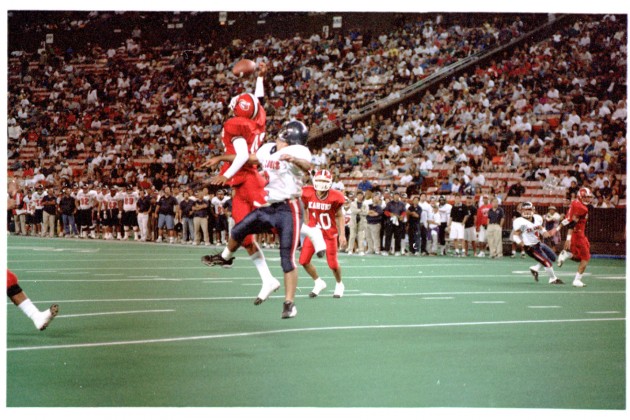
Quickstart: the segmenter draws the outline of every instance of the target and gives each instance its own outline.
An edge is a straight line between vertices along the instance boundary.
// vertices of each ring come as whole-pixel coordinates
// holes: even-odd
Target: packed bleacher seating
[[[317,34],[278,38],[270,35],[248,42],[237,40],[225,47],[168,41],[158,46],[149,45],[136,25],[122,45],[92,45],[88,48],[64,51],[45,45],[37,51],[12,50],[9,45],[8,124],[8,167],[11,175],[23,179],[27,188],[37,185],[135,185],[143,189],[169,184],[183,189],[198,185],[208,174],[196,168],[208,157],[221,152],[220,134],[230,98],[243,90],[253,90],[253,81],[237,79],[228,70],[241,56],[267,61],[271,69],[265,83],[269,133],[271,137],[285,120],[302,119],[316,135],[335,127],[343,130],[336,141],[313,150],[315,167],[331,169],[339,186],[352,193],[360,189],[446,196],[450,202],[455,194],[496,195],[505,205],[528,200],[544,206],[565,206],[580,186],[588,186],[596,193],[595,207],[624,207],[626,198],[627,50],[626,16],[585,14],[557,25],[555,32],[541,41],[525,42],[442,82],[412,101],[401,102],[393,113],[376,111],[363,120],[353,119],[365,105],[384,98],[396,98],[397,92],[477,52],[497,50],[533,28],[517,19],[497,17],[478,26],[466,27],[419,15],[401,22],[399,27],[377,34],[355,30],[334,32],[327,38]],[[68,30],[98,25],[98,20],[115,18],[87,12],[57,23]]]

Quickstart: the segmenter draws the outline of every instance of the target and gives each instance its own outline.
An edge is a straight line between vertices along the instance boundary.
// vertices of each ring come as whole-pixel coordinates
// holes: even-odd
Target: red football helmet
[[[577,194],[577,198],[584,204],[586,205],[590,204],[594,196],[590,189],[586,187],[581,187],[583,188],[580,188]]]
[[[313,185],[315,190],[323,192],[327,191],[331,188],[332,184],[332,174],[327,170],[320,170],[316,172],[313,178]]]
[[[249,93],[243,93],[232,98],[230,102],[229,107],[234,113],[237,116],[246,118],[253,119],[257,116],[258,112],[259,103],[257,98],[253,95]]]

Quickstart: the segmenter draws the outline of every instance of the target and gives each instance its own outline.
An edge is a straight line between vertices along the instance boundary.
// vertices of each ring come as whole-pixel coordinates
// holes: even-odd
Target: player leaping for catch
[[[210,179],[211,184],[220,186],[229,185],[234,191],[232,209],[232,214],[235,224],[242,220],[245,216],[255,209],[266,205],[264,187],[266,182],[259,173],[256,163],[248,162],[250,154],[255,154],[264,141],[266,124],[266,113],[259,99],[264,97],[263,77],[266,73],[266,64],[262,62],[258,64],[259,72],[256,82],[255,95],[244,93],[237,96],[232,99],[229,106],[235,116],[226,121],[223,128],[222,139],[224,146],[224,155],[212,157],[201,165],[202,168],[211,168],[222,162],[228,162],[221,167],[220,174]],[[280,287],[280,283],[270,272],[263,253],[260,247],[255,240],[253,235],[249,235],[242,244],[250,256],[262,280],[262,288],[254,303],[259,304],[266,300],[269,295]],[[320,239],[316,240],[318,255],[323,256],[325,249],[325,243],[319,230],[307,231],[303,232],[316,238],[319,234]]]
[[[232,214],[235,223],[240,222],[248,214],[265,203],[264,180],[258,172],[257,164],[248,162],[250,154],[255,154],[264,141],[266,125],[266,112],[259,99],[264,97],[263,79],[267,70],[266,63],[262,62],[258,64],[258,75],[256,82],[255,94],[243,93],[232,98],[229,107],[233,115],[224,124],[222,132],[222,140],[224,147],[224,155],[234,156],[232,160],[227,160],[220,156],[212,157],[201,165],[202,168],[211,168],[222,162],[228,162],[222,165],[219,175],[210,178],[210,185],[229,186],[234,190]],[[249,235],[242,241],[242,246],[246,249],[262,280],[263,287],[258,297],[267,299],[263,290],[277,290],[280,286],[280,282],[271,274],[263,254],[253,235]]]
[[[582,277],[591,258],[590,249],[590,243],[585,234],[586,223],[588,218],[588,206],[591,202],[593,198],[593,194],[589,188],[583,187],[578,190],[577,198],[571,202],[570,208],[565,217],[557,228],[551,230],[549,234],[554,234],[556,230],[562,229],[564,227],[568,228],[566,239],[564,247],[559,256],[557,261],[558,267],[562,267],[565,260],[570,259],[578,262],[578,269],[572,284],[575,287],[587,287],[582,281]]]
[[[341,192],[331,189],[332,183],[332,174],[327,170],[320,170],[313,176],[313,186],[307,186],[303,188],[302,198],[307,214],[306,227],[318,227],[322,230],[326,244],[326,250],[327,262],[335,277],[336,285],[333,295],[334,298],[341,298],[345,289],[341,276],[341,269],[337,257],[338,245],[342,248],[346,247],[345,227],[343,209],[345,198]],[[315,267],[311,262],[315,249],[311,240],[307,237],[304,241],[300,256],[299,262],[313,279],[315,284],[309,295],[312,299],[317,296],[326,288],[326,283],[319,276]]]
[[[555,253],[548,246],[541,242],[540,236],[549,236],[549,233],[544,229],[542,217],[538,214],[534,214],[535,208],[531,202],[524,202],[521,207],[521,216],[515,219],[513,223],[513,237],[516,244],[524,246],[525,253],[538,262],[535,266],[531,266],[530,269],[535,281],[538,282],[539,272],[542,265],[549,276],[549,284],[564,284],[563,281],[556,277],[553,268],[553,263],[557,257]]]
[[[260,163],[269,181],[265,188],[266,194],[265,205],[259,207],[247,215],[233,227],[226,248],[220,253],[202,257],[202,262],[209,266],[231,267],[234,259],[233,254],[243,242],[244,238],[252,234],[268,233],[273,229],[278,233],[280,245],[280,255],[285,285],[285,300],[283,306],[282,318],[291,318],[298,314],[294,302],[298,276],[295,260],[295,253],[299,244],[300,230],[302,223],[302,210],[298,199],[302,196],[303,177],[310,169],[311,152],[304,146],[308,137],[308,128],[300,121],[291,121],[285,125],[278,135],[276,142],[263,145],[256,154],[250,157],[251,162]],[[260,305],[275,289],[269,289],[265,283],[255,303]],[[225,161],[235,156],[224,156]]]

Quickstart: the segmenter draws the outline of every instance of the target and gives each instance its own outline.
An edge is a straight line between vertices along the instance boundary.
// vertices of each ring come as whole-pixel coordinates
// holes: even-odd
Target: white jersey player
[[[89,190],[85,187],[80,188],[75,197],[77,202],[78,214],[78,222],[81,232],[81,237],[85,238],[88,236],[94,239],[95,237],[93,230],[94,226],[92,214],[92,211],[97,202],[98,193],[94,190]]]
[[[137,206],[139,198],[139,193],[132,188],[134,186],[128,185],[125,192],[122,195],[123,208],[122,219],[122,224],[124,228],[124,235],[123,240],[127,240],[129,237],[129,229],[131,228],[134,233],[134,240],[138,241],[140,240],[139,229],[137,218]]]
[[[514,240],[518,244],[522,244],[526,253],[538,263],[534,266],[529,268],[536,282],[538,281],[539,271],[542,265],[550,277],[549,284],[563,284],[562,280],[556,277],[553,268],[553,263],[557,258],[556,254],[546,245],[541,240],[541,236],[549,236],[544,227],[542,218],[539,214],[534,214],[535,208],[531,202],[524,202],[521,207],[521,217],[516,218],[513,223]]]

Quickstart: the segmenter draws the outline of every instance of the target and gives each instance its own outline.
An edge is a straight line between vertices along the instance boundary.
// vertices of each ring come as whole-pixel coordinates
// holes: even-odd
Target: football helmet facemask
[[[316,172],[313,178],[313,186],[316,191],[325,192],[331,188],[332,184],[332,174],[327,170],[320,170]]]
[[[581,187],[583,188],[580,188],[577,194],[577,199],[578,197],[579,201],[586,205],[590,204],[594,196],[591,190],[590,189],[586,187]]]
[[[528,219],[532,217],[534,213],[535,209],[534,205],[530,202],[524,202],[521,207],[521,213],[523,217]]]
[[[229,105],[229,109],[232,110],[235,116],[253,119],[257,116],[258,112],[259,103],[257,98],[250,93],[243,93],[232,98]]]

